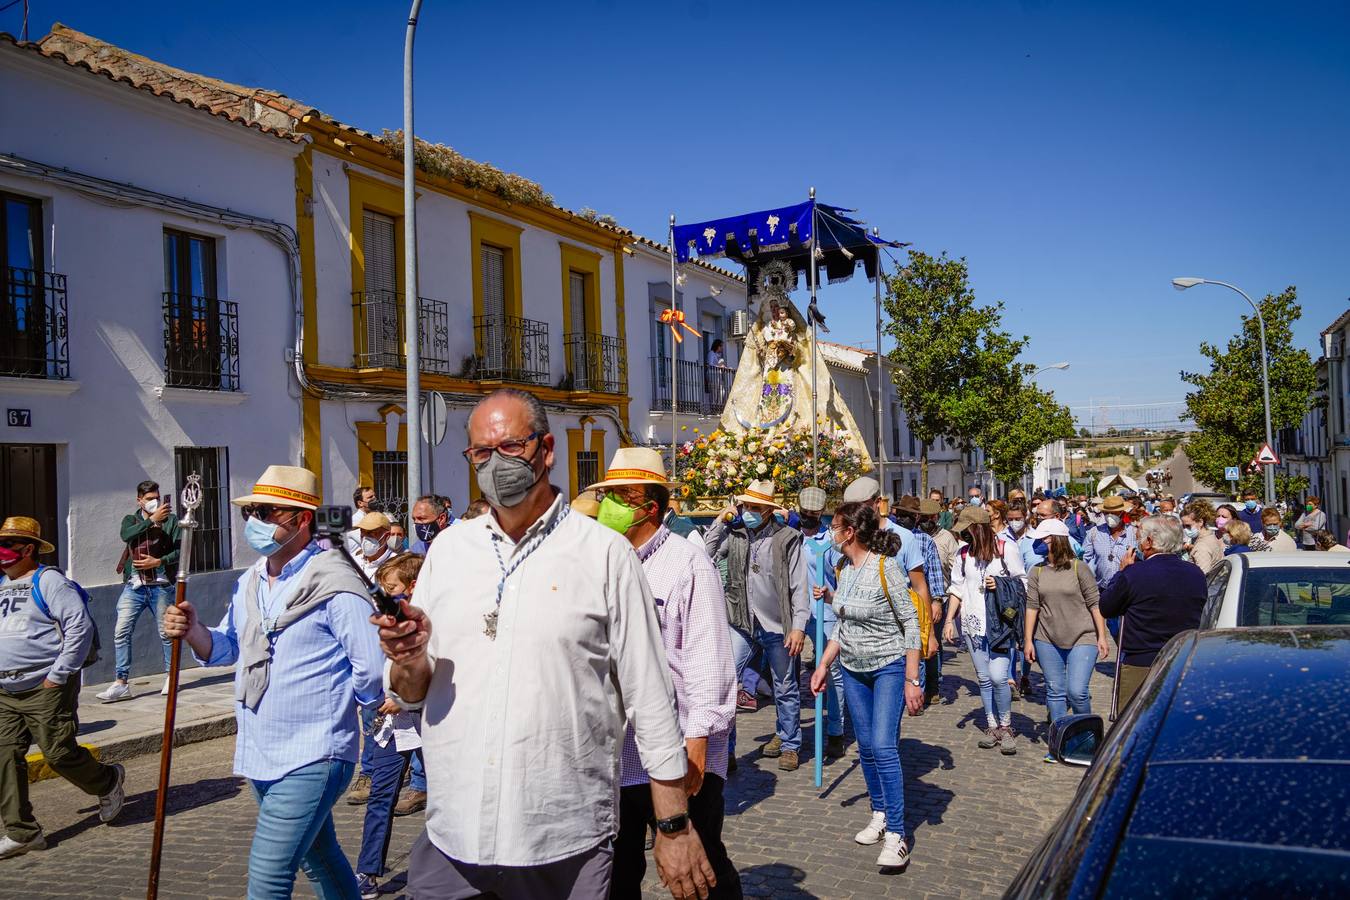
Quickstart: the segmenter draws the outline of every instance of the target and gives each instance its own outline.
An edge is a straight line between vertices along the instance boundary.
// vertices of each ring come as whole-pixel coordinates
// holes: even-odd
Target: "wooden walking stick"
[[[164,730],[162,741],[159,780],[155,811],[154,827],[147,892],[147,900],[156,900],[158,891],[168,789],[174,738],[178,681],[182,644],[182,638],[172,638]],[[186,599],[186,589],[191,560],[192,534],[198,524],[193,513],[202,503],[201,476],[193,473],[179,495],[184,516],[179,520],[180,542],[176,587],[175,605],[179,607]]]

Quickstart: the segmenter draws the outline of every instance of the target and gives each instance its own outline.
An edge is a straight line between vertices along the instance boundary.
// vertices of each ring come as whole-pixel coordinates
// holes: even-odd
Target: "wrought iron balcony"
[[[223,391],[236,391],[240,389],[237,302],[215,298],[165,292],[163,296],[165,359],[165,382],[166,386]]]
[[[68,348],[68,330],[66,280],[64,275],[11,267],[5,270],[4,291],[0,298],[0,376],[52,379],[68,379],[70,375]]]
[[[728,398],[734,373],[731,369],[708,366],[696,360],[678,360],[676,364],[678,371],[678,412],[684,414],[720,416]],[[671,411],[671,357],[659,356],[650,358],[652,381],[652,411]]]
[[[466,364],[464,375],[481,380],[498,380],[518,384],[547,385],[550,377],[548,325],[543,322],[511,316],[483,315],[474,317],[475,357]]]
[[[622,339],[599,334],[577,333],[568,333],[563,336],[570,390],[621,394],[626,391],[627,371],[626,342]]]
[[[405,368],[405,304],[403,294],[391,291],[359,291],[352,294],[354,312],[358,321],[355,337],[355,368]],[[448,327],[448,306],[445,302],[419,297],[419,345],[420,371],[435,374],[450,374]]]

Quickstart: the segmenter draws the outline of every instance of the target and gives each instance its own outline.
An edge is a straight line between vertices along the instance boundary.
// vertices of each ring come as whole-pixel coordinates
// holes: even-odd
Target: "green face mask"
[[[1313,511],[1315,507],[1314,506],[1313,504],[1305,504],[1305,509],[1308,513],[1309,512]]]
[[[608,493],[601,501],[597,520],[600,524],[612,529],[621,534],[626,534],[631,528],[645,520],[647,517],[636,518],[636,513],[639,508],[626,504],[612,493]]]

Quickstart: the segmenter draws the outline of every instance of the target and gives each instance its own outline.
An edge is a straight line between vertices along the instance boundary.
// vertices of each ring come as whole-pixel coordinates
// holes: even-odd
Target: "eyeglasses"
[[[491,457],[494,451],[503,456],[516,458],[523,457],[531,441],[541,438],[546,433],[537,431],[524,437],[508,439],[495,445],[471,446],[463,450],[462,454],[469,463],[476,466],[486,463]]]
[[[252,504],[241,507],[242,518],[246,521],[251,518],[257,518],[263,520],[269,520],[276,512],[289,512],[298,514],[299,510],[289,507],[277,506],[266,504]]]

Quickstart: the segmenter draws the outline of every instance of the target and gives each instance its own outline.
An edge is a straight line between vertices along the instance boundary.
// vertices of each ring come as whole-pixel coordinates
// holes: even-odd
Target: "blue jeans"
[[[734,627],[730,628],[733,653],[735,659],[738,684],[755,645],[759,645],[768,660],[772,676],[772,683],[777,716],[776,733],[782,743],[782,750],[799,751],[802,739],[800,721],[800,686],[798,682],[796,659],[787,654],[783,634],[765,631],[756,621],[753,637]],[[735,733],[734,728],[730,740],[730,753],[735,754]]]
[[[425,767],[421,749],[413,751],[409,784],[409,790],[425,793],[427,789]]]
[[[131,642],[135,627],[142,613],[152,612],[156,632],[160,635],[163,647],[164,666],[166,673],[170,667],[171,651],[171,641],[163,639],[162,625],[164,611],[173,601],[173,588],[167,585],[159,586],[135,586],[129,582],[125,586],[117,602],[114,636],[116,678],[124,682],[129,678],[131,667]]]
[[[356,878],[336,836],[331,810],[338,797],[351,781],[354,763],[338,760],[321,760],[292,771],[276,781],[249,781],[259,805],[258,819],[249,857],[248,900],[281,900],[292,897],[297,869],[303,868],[319,900],[350,900],[359,896]]]
[[[359,715],[363,733],[362,746],[359,762],[359,774],[373,779],[372,753],[380,748],[368,735],[376,716],[376,708],[359,707]],[[409,789],[413,791],[426,792],[426,775],[421,749],[413,751]]]
[[[1007,726],[1011,724],[1011,690],[1008,681],[1010,669],[1009,655],[1005,652],[995,652],[992,657],[986,636],[974,637],[966,634],[965,641],[978,677],[981,697],[985,712],[987,727]]]
[[[1075,714],[1091,713],[1089,682],[1096,664],[1097,650],[1095,645],[1079,645],[1065,650],[1047,642],[1036,640],[1034,644],[1037,658],[1046,681],[1046,705],[1052,722],[1066,716],[1070,707]]]
[[[898,745],[902,714],[904,709],[905,659],[902,657],[873,672],[855,672],[843,667],[843,686],[847,704],[851,714],[862,768],[873,812],[882,811],[886,814],[886,831],[905,835],[903,781]]]
[[[403,776],[414,751],[399,752],[392,737],[386,746],[380,747],[374,739],[367,737],[367,743],[372,748],[367,773],[371,779],[370,793],[364,817],[362,841],[357,864],[358,873],[383,876],[392,827],[393,810],[398,798]]]
[[[841,737],[844,732],[844,708],[842,667],[837,660],[830,667],[830,677],[826,684],[825,701],[826,718],[825,733],[830,736]],[[836,627],[837,619],[831,607],[827,603],[824,607],[823,626],[826,644],[830,639]],[[806,633],[814,643],[816,634],[816,618],[813,614],[806,627]],[[824,651],[824,644],[815,648],[817,664]]]

